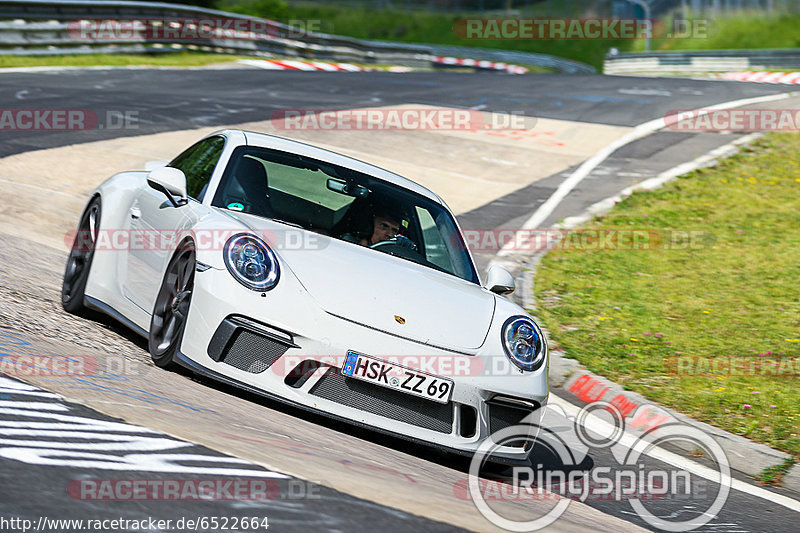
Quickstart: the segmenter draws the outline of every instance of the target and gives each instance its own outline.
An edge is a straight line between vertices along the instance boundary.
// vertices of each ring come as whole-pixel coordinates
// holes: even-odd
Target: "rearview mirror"
[[[150,187],[163,193],[174,207],[179,207],[188,203],[186,185],[186,179],[184,173],[179,169],[165,166],[152,170],[147,177],[147,182]],[[174,196],[178,197],[177,202]]]
[[[368,188],[364,186],[350,182],[341,181],[330,177],[327,181],[327,188],[330,190],[358,198],[363,198],[369,195],[370,192]]]
[[[515,289],[515,281],[512,275],[504,268],[497,265],[494,265],[489,268],[487,272],[487,280],[484,286],[486,288],[492,292],[501,295],[507,295],[513,293]]]

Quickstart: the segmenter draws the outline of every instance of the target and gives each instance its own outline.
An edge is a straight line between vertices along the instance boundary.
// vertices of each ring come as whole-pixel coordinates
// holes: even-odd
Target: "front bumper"
[[[547,400],[547,364],[534,372],[522,372],[511,366],[499,345],[499,331],[490,331],[486,345],[495,345],[494,352],[486,346],[474,354],[454,353],[390,335],[328,314],[298,284],[282,283],[264,296],[242,287],[225,272],[212,269],[196,275],[194,292],[179,362],[198,372],[245,389],[340,419],[412,440],[471,455],[490,434],[525,419],[537,423],[539,409]],[[451,400],[443,404],[344,376],[339,371],[349,349],[387,360],[417,361],[424,365],[419,369],[452,379],[454,384]],[[531,443],[520,441],[497,448],[493,455],[494,460],[514,462],[527,460]]]

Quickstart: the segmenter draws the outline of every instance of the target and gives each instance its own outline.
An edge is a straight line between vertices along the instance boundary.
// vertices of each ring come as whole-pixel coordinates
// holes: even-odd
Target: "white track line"
[[[741,144],[747,144],[763,134],[760,133],[751,133],[715,149],[688,162],[682,163],[655,176],[625,188],[617,194],[599,201],[591,205],[580,215],[565,218],[562,223],[554,226],[559,229],[568,229],[575,228],[586,223],[594,217],[608,212],[615,204],[619,202],[626,196],[637,190],[651,190],[656,189],[679,176],[683,175],[702,167],[717,159],[726,157],[733,154]]]
[[[655,459],[669,464],[718,484],[721,476],[720,472],[658,447],[653,447],[643,453]],[[796,512],[800,512],[800,502],[788,497],[736,479],[730,478],[730,486],[734,489],[775,503]],[[614,433],[616,426],[589,413],[584,419],[584,427],[599,435],[610,435]],[[581,412],[579,407],[558,396],[551,394],[549,402],[557,405],[563,409],[567,415],[575,417]],[[624,432],[618,442],[628,448],[633,448],[640,442],[640,438],[628,432]]]
[[[560,184],[554,193],[542,204],[537,209],[519,229],[524,230],[534,229],[543,223],[574,188],[598,166],[614,152],[625,145],[665,127],[666,122],[663,116],[637,126],[630,132],[606,146],[585,162]],[[782,94],[736,100],[699,108],[695,112],[726,109],[789,98],[792,93],[780,93]],[[515,241],[510,241],[498,252],[491,264],[501,263],[501,258],[506,258],[515,254],[517,247]]]

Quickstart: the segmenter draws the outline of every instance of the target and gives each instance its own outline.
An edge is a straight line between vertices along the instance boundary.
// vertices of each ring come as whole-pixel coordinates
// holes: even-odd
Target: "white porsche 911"
[[[487,436],[538,411],[548,398],[548,360],[546,342],[538,326],[523,309],[502,296],[514,290],[513,276],[499,267],[490,268],[483,286],[453,214],[437,195],[410,180],[355,159],[287,139],[232,129],[208,135],[169,163],[149,164],[153,170],[117,173],[95,189],[80,220],[63,281],[62,305],[73,314],[86,307],[107,313],[148,338],[152,361],[165,368],[175,363],[225,383],[342,420],[459,453],[471,454]],[[528,438],[496,449],[492,459],[509,462],[525,461],[532,447]]]

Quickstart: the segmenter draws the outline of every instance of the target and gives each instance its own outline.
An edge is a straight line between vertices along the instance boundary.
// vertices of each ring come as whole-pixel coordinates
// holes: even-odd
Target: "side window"
[[[187,193],[189,197],[202,201],[205,191],[215,167],[220,157],[226,140],[218,135],[201,141],[192,146],[177,157],[168,166],[178,168],[184,172],[187,182]]]
[[[430,262],[450,272],[454,270],[446,245],[442,238],[442,234],[436,224],[433,217],[429,211],[423,207],[417,206],[416,210],[422,233],[424,242],[423,246],[426,258]]]

